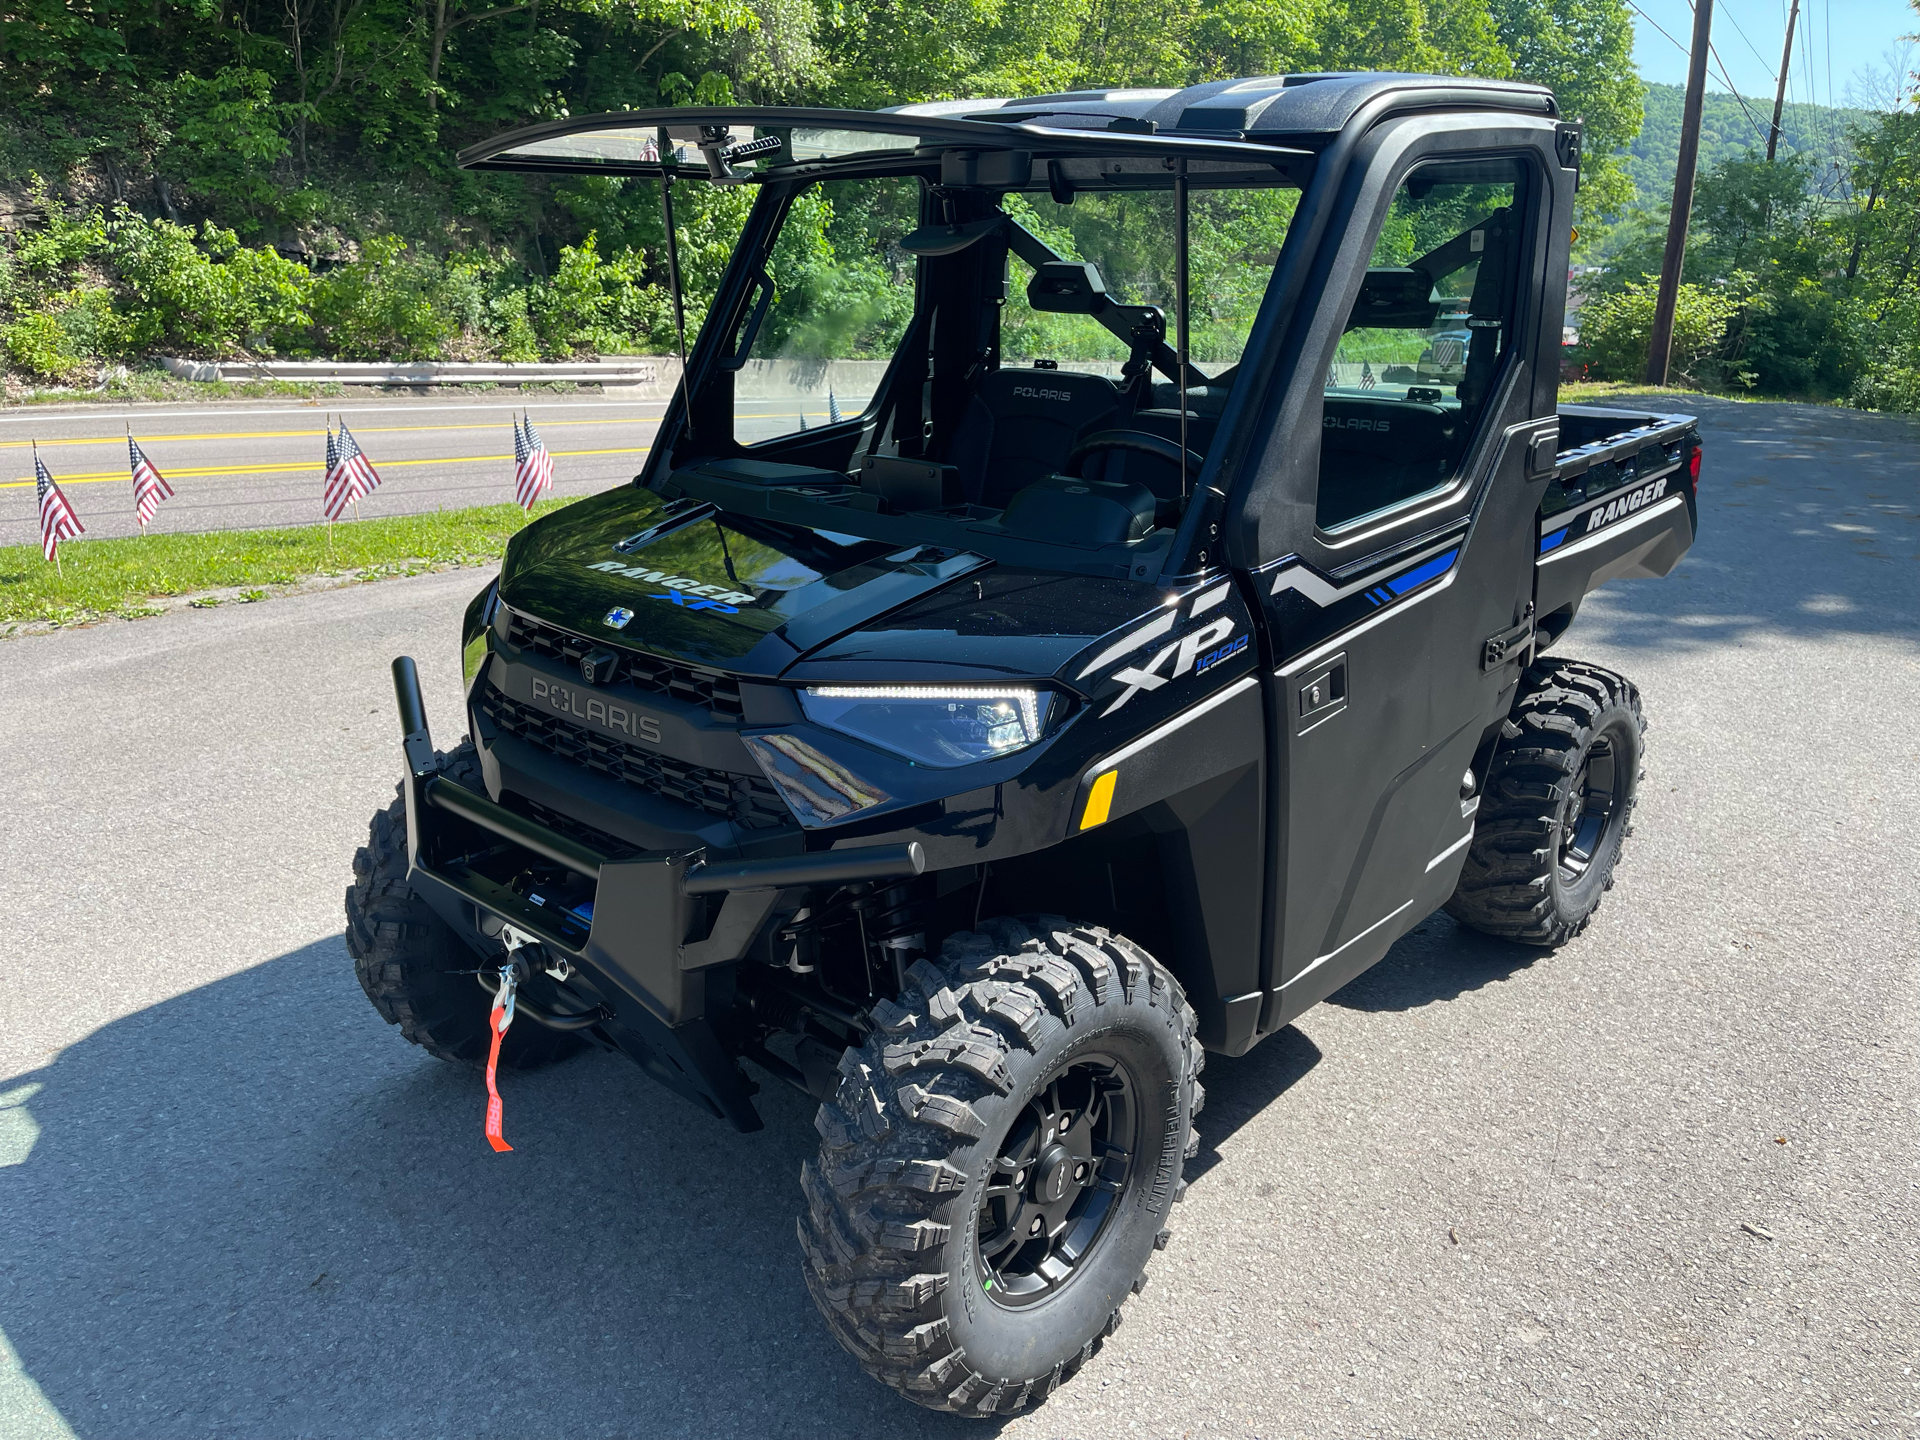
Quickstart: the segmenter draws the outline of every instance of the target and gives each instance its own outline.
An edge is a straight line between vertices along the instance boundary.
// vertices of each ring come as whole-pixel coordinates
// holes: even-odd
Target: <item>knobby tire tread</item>
[[[875,1035],[842,1056],[839,1092],[816,1115],[822,1154],[802,1166],[805,1212],[797,1222],[806,1282],[833,1334],[870,1375],[928,1408],[981,1417],[1011,1415],[1039,1402],[1079,1370],[1121,1322],[1118,1308],[1078,1354],[1037,1379],[1004,1385],[976,1372],[948,1333],[938,1302],[948,1283],[947,1245],[962,1242],[973,1217],[952,1208],[967,1179],[946,1157],[987,1128],[972,1102],[1010,1092],[1009,1057],[1036,1048],[1045,1014],[1072,1028],[1126,993],[1173,1012],[1184,1045],[1190,1114],[1199,1111],[1204,1052],[1195,1038],[1196,1020],[1179,983],[1144,950],[1118,934],[1049,917],[994,918],[947,939],[937,961],[917,961],[897,1002],[882,1000],[874,1009]],[[1185,1191],[1175,1160],[1172,1199]],[[1199,1138],[1192,1133],[1180,1159],[1193,1157]],[[1162,1230],[1154,1248],[1164,1248],[1170,1232]]]
[[[1609,889],[1636,800],[1639,758],[1636,752],[1621,814],[1602,852],[1591,862],[1600,872],[1591,904],[1575,916],[1562,913],[1554,891],[1560,809],[1580,772],[1583,755],[1615,711],[1626,711],[1637,736],[1647,730],[1638,691],[1627,679],[1601,667],[1571,659],[1541,659],[1528,668],[1488,769],[1471,844],[1455,891],[1444,908],[1462,924],[1501,938],[1555,949],[1583,931]]]

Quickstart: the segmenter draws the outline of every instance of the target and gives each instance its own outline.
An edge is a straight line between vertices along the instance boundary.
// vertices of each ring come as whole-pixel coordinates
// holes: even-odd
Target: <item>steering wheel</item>
[[[1203,466],[1203,457],[1173,441],[1145,432],[1131,430],[1116,429],[1097,432],[1081,441],[1068,456],[1064,466],[1065,473],[1078,476],[1083,474],[1083,462],[1091,455],[1101,451],[1114,450],[1130,451],[1154,457],[1176,467],[1184,466],[1188,478],[1196,477]]]

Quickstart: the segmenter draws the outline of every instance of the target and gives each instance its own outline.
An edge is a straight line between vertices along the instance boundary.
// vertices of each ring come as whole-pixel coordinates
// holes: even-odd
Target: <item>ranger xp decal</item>
[[[753,594],[637,566],[629,566],[613,561],[602,561],[586,567],[592,570],[616,574],[644,583],[659,585],[673,593],[649,597],[669,600],[692,609],[714,609],[736,614],[738,606],[755,604]]]
[[[1571,538],[1584,537],[1654,504],[1665,496],[1673,476],[1669,474],[1615,497],[1594,502],[1592,507],[1564,521],[1558,517],[1543,523],[1539,554],[1545,555]]]

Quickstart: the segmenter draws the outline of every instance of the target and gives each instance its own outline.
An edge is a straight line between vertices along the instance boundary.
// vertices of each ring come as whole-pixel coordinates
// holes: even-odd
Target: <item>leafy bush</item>
[[[400,237],[387,235],[366,242],[357,261],[327,271],[314,283],[313,318],[321,351],[336,358],[355,360],[425,360],[442,358],[465,321],[472,324],[481,316],[471,267],[448,264],[408,248]]]
[[[128,358],[158,352],[217,358],[247,351],[278,352],[299,346],[308,327],[313,280],[306,267],[269,249],[242,247],[234,233],[206,224],[198,232],[161,220],[147,220],[120,207],[109,224],[102,252],[120,281],[125,326],[121,338],[121,353]]]
[[[1645,373],[1657,299],[1657,282],[1650,279],[1627,285],[1620,291],[1589,301],[1579,314],[1582,357],[1602,379],[1639,380]],[[1669,374],[1682,382],[1698,385],[1717,379],[1717,355],[1727,328],[1742,306],[1739,295],[1726,288],[1684,284],[1677,291]]]
[[[1863,408],[1912,412],[1920,411],[1920,299],[1912,299],[1881,314],[1877,328],[1879,342],[1870,349],[1871,358],[1852,388],[1851,402]]]

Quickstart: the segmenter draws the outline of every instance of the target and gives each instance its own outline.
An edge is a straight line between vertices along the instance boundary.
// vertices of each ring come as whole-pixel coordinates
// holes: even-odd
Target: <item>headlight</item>
[[[1030,746],[1042,737],[1055,697],[1051,691],[1029,686],[812,686],[801,693],[802,710],[813,722],[863,740],[929,767],[952,767],[993,758]]]

